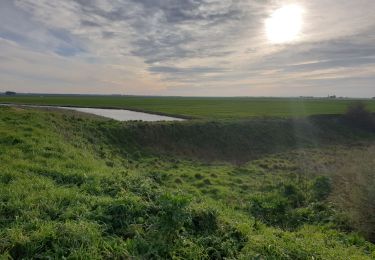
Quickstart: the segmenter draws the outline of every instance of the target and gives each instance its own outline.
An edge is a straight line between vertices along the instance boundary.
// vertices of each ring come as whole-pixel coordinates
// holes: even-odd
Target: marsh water
[[[27,107],[48,108],[52,108],[61,109],[72,110],[80,112],[92,114],[120,121],[131,121],[135,120],[151,122],[160,121],[183,121],[184,119],[166,116],[133,111],[121,109],[111,109],[93,108],[73,107],[51,106],[26,105],[11,104],[0,104],[0,105],[5,106],[16,106]]]

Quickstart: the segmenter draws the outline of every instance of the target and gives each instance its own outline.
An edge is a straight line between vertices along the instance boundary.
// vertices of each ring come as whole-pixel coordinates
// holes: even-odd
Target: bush
[[[189,202],[186,197],[179,195],[174,195],[166,193],[157,198],[154,205],[155,208],[152,210],[150,218],[147,223],[145,233],[134,237],[134,241],[131,242],[131,250],[134,254],[139,255],[141,259],[169,259],[174,258],[175,252],[179,250],[183,245],[183,240],[181,237],[185,231],[184,226],[191,223],[190,213],[187,206]]]
[[[166,194],[157,199],[158,207],[158,221],[158,232],[162,233],[165,239],[172,238],[167,242],[172,242],[179,232],[187,222],[190,222],[190,216],[189,212],[187,208],[189,201],[185,196]]]
[[[373,114],[368,110],[364,104],[359,102],[360,103],[356,103],[349,106],[345,115],[345,118],[354,126],[366,129],[367,130],[374,130],[375,132],[375,119]]]
[[[193,240],[201,247],[204,248],[204,252],[205,256],[203,259],[237,259],[238,254],[239,254],[247,242],[249,240],[245,234],[235,227],[226,222],[222,222],[220,226],[215,232],[211,233],[202,233]],[[203,258],[195,257],[192,259],[201,259]]]
[[[113,200],[108,201],[99,206],[99,209],[95,213],[98,217],[94,217],[106,226],[106,233],[111,234],[115,234],[124,238],[132,238],[138,233],[134,229],[135,225],[142,224],[144,218],[148,217],[148,210],[149,210],[144,202],[133,198],[128,197],[128,198]]]
[[[283,197],[278,194],[262,196],[256,196],[251,199],[249,208],[251,215],[265,223],[269,225],[280,226],[284,226],[285,222],[287,219],[287,215],[289,208],[289,203],[287,199]]]
[[[296,185],[292,184],[285,184],[283,188],[283,194],[289,201],[293,208],[301,207],[304,204],[305,198],[304,194],[300,191]]]
[[[217,220],[218,213],[216,210],[210,209],[201,209],[199,210],[193,210],[192,215],[192,220],[193,230],[194,230],[199,233],[206,233],[204,232],[210,233],[215,232],[218,227],[218,218]]]
[[[294,230],[304,224],[325,224],[329,222],[334,213],[326,203],[321,201],[327,198],[331,191],[331,180],[326,177],[318,177],[313,182],[306,194],[310,194],[311,199],[309,201],[298,185],[291,183],[285,184],[281,186],[279,192],[251,197],[249,210],[252,216],[256,219],[261,221],[267,225],[278,227],[287,230]]]
[[[332,190],[331,179],[325,176],[318,176],[314,181],[312,185],[312,189],[313,197],[314,199],[320,201],[325,199],[328,197]]]

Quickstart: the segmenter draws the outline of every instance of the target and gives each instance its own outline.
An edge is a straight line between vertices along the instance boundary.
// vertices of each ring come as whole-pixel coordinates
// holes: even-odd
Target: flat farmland
[[[194,97],[149,97],[127,96],[71,96],[55,95],[38,96],[24,95],[22,96],[0,96],[0,103],[30,104],[37,105],[51,105],[104,108],[119,108],[161,114],[180,116],[191,118],[204,119],[243,119],[253,117],[294,117],[325,114],[339,114],[344,113],[349,105],[357,102],[361,102],[365,103],[368,109],[375,113],[375,100],[335,99],[310,99],[288,98],[216,98]]]

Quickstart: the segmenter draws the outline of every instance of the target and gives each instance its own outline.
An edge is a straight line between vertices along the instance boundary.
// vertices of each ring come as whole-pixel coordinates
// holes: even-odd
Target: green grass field
[[[98,96],[47,96],[43,97],[31,96],[18,96],[12,97],[0,96],[0,103],[18,103],[23,104],[56,105],[90,107],[122,108],[140,111],[146,111],[156,113],[205,119],[241,119],[260,116],[290,117],[295,116],[303,116],[323,114],[342,114],[347,108],[351,104],[356,100],[300,99],[266,98],[205,98],[171,97],[120,97]],[[375,112],[375,100],[365,100],[364,102],[371,111]]]
[[[375,135],[372,131],[352,124],[342,117],[321,117],[301,119],[254,119],[246,121],[228,121],[212,122],[196,121],[161,123],[118,122],[71,111],[0,106],[0,259],[7,259],[359,259],[375,259],[374,197]],[[232,160],[241,156],[241,161]]]

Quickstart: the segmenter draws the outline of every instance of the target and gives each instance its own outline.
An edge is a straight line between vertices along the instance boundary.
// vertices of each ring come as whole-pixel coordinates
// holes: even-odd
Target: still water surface
[[[109,118],[120,121],[129,121],[136,120],[152,122],[159,121],[184,121],[184,119],[166,116],[152,114],[127,110],[119,109],[112,109],[90,108],[72,107],[50,106],[25,105],[5,104],[0,104],[4,106],[17,106],[30,107],[49,108],[53,108],[71,110],[87,113]]]

